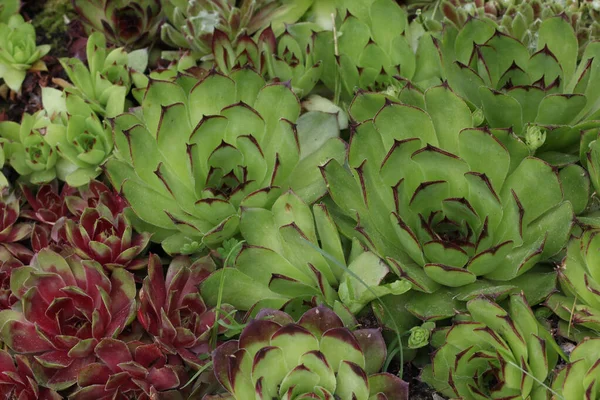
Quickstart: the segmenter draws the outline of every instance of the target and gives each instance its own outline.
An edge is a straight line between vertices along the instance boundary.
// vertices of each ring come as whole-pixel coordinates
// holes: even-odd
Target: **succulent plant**
[[[10,278],[13,270],[23,266],[23,264],[20,260],[16,258],[6,250],[3,247],[0,251],[0,310],[11,308],[13,304],[17,302],[16,296],[14,296],[10,287]]]
[[[135,233],[125,214],[114,216],[110,209],[102,204],[98,204],[95,208],[88,208],[84,210],[78,221],[68,219],[65,224],[66,235],[70,249],[84,260],[94,260],[110,271],[116,268],[125,268],[129,270],[138,270],[146,267],[147,259],[141,255],[150,241],[151,233]]]
[[[148,59],[148,53],[145,49],[127,52],[123,48],[107,49],[105,37],[100,32],[95,32],[88,38],[86,50],[88,63],[87,67],[79,58],[61,58],[60,62],[73,85],[65,83],[63,85],[67,94],[71,94],[81,97],[94,112],[107,117],[114,117],[125,110],[126,97],[132,85],[131,72],[143,73],[147,67]],[[44,95],[58,96],[50,90],[45,90]],[[50,97],[48,100],[44,99],[44,104],[58,101]]]
[[[543,20],[539,28],[535,53],[516,39],[498,31],[493,23],[485,19],[471,18],[461,30],[447,29],[441,46],[449,85],[477,108],[482,109],[486,124],[493,128],[512,128],[516,134],[524,138],[532,151],[569,153],[578,151],[581,131],[599,127],[597,120],[600,111],[599,92],[596,87],[597,81],[589,76],[595,75],[600,67],[600,43],[592,42],[585,48],[582,58],[578,63],[578,45],[575,33],[568,21],[562,15]]]
[[[4,350],[0,350],[0,396],[7,399],[12,398],[22,400],[59,400],[63,398],[54,390],[39,386],[35,380],[35,378],[30,361],[25,356],[19,355],[11,356],[11,354]]]
[[[46,66],[41,59],[51,50],[49,45],[36,46],[36,37],[35,28],[29,23],[25,22],[22,16],[17,14],[10,17],[6,23],[0,21],[0,77],[11,90],[15,92],[20,92],[21,86],[28,71],[36,71],[45,70]]]
[[[94,351],[98,361],[90,364],[81,369],[77,380],[78,389],[68,397],[73,400],[85,400],[93,398],[98,400],[121,399],[134,398],[140,400],[146,400],[164,398],[183,399],[183,395],[176,390],[180,387],[187,377],[183,365],[174,363],[162,352],[157,344],[147,344],[137,341],[127,343],[113,338],[105,338],[99,342]]]
[[[568,363],[560,369],[554,380],[552,387],[560,397],[566,400],[589,399],[597,398],[600,394],[599,378],[600,338],[596,337],[586,339],[577,345],[570,354]]]
[[[29,186],[25,185],[21,185],[21,191],[26,199],[28,208],[21,211],[21,216],[44,224],[53,225],[60,219],[69,215],[69,209],[67,205],[66,199],[77,191],[67,184],[63,185],[59,192],[59,182],[55,180],[52,182],[39,186],[34,194]]]
[[[94,262],[80,260],[73,256],[66,259],[50,250],[44,249],[35,255],[28,267],[22,267],[12,271],[11,282],[12,293],[20,300],[12,309],[0,311],[0,338],[14,353],[30,355],[32,359],[32,367],[39,384],[59,391],[75,384],[80,369],[94,361],[94,348],[104,338],[119,335],[135,316],[135,297],[136,293],[133,275],[124,269],[116,269],[108,279],[100,265]]]
[[[106,170],[114,187],[122,193],[139,219],[134,226],[154,234],[153,240],[161,243],[169,253],[191,253],[203,246],[215,247],[238,231],[240,206],[270,207],[282,191],[292,187],[305,200],[314,201],[326,192],[316,167],[330,157],[343,159],[346,145],[334,137],[321,148],[300,158],[299,140],[294,123],[300,114],[300,103],[289,87],[282,84],[264,85],[264,80],[251,69],[240,69],[229,77],[213,72],[199,82],[190,76],[181,76],[178,82],[150,81],[141,109],[133,113],[121,115],[115,119],[114,130],[117,158],[106,163]]]
[[[91,180],[87,186],[79,187],[77,195],[68,195],[64,201],[68,209],[75,217],[79,218],[87,208],[95,208],[101,204],[109,209],[114,218],[124,212],[127,207],[127,203],[120,195],[103,183],[96,180]]]
[[[138,309],[138,320],[144,328],[152,337],[163,353],[170,355],[177,355],[190,365],[198,369],[208,361],[200,357],[210,353],[209,339],[216,319],[215,310],[206,307],[198,287],[216,267],[208,255],[193,262],[188,257],[180,256],[173,259],[170,264],[165,277],[159,256],[151,255],[148,264],[148,275],[144,280],[143,286],[140,292],[140,305]],[[223,333],[226,329],[221,326],[218,332]],[[221,307],[226,310],[229,306]]]
[[[216,377],[228,393],[224,398],[240,400],[253,399],[257,396],[264,398],[292,399],[297,398],[351,399],[364,400],[371,398],[386,399],[408,399],[408,385],[396,376],[384,373],[377,373],[382,366],[386,353],[385,343],[379,330],[370,329],[353,332],[346,328],[336,314],[326,307],[318,307],[308,311],[296,322],[286,313],[266,309],[260,312],[256,319],[251,321],[242,332],[239,339],[224,343],[213,352],[213,360]]]
[[[159,27],[162,21],[162,17],[160,0],[144,0],[133,2],[122,0],[71,0],[74,8],[81,20],[90,32],[95,31],[103,33],[110,42],[119,46],[125,47],[129,50],[140,49],[153,43],[157,38]]]
[[[164,42],[176,48],[190,49],[196,59],[211,54],[213,39],[213,33],[217,30],[223,33],[231,42],[236,42],[238,37],[246,35],[251,36],[269,26],[273,27],[278,36],[284,29],[284,25],[296,22],[312,4],[314,0],[245,0],[238,2],[231,0],[161,0],[168,22],[162,26],[161,37]]]
[[[572,325],[580,326],[600,332],[600,263],[596,261],[600,239],[600,230],[592,229],[584,232],[580,238],[574,238],[568,243],[566,256],[558,270],[559,280],[563,293],[554,293],[546,300],[546,306],[553,310],[560,318]]]
[[[526,145],[508,131],[471,128],[473,119],[470,109],[446,84],[426,90],[421,107],[393,102],[381,95],[364,93],[357,96],[350,109],[351,117],[361,123],[354,127],[348,157],[348,168],[333,160],[321,168],[333,202],[331,212],[346,237],[357,237],[372,250],[386,258],[398,276],[410,280],[417,290],[430,293],[443,286],[460,287],[479,282],[499,281],[504,285],[560,251],[570,235],[573,217],[573,207],[563,194],[557,171],[544,161],[528,156]]]
[[[0,254],[7,252],[12,256],[23,262],[28,262],[31,258],[33,254],[28,248],[18,242],[28,238],[31,233],[32,225],[27,222],[18,222],[20,214],[20,207],[19,200],[15,194],[12,193],[7,196],[0,197]],[[8,258],[3,256],[4,261]]]
[[[218,296],[220,279],[226,279],[222,294],[223,300],[242,310],[259,310],[263,308],[281,308],[292,300],[310,302],[314,296],[318,303],[338,308],[340,300],[351,312],[356,313],[377,296],[400,294],[410,289],[409,282],[399,281],[385,285],[383,281],[390,271],[384,261],[371,252],[365,252],[359,244],[355,243],[347,267],[345,247],[326,206],[320,202],[311,208],[291,191],[282,195],[274,204],[271,210],[259,208],[245,208],[241,211],[240,232],[247,242],[235,258],[235,268],[227,268],[217,271],[203,283],[203,293],[208,302],[214,304]],[[370,291],[360,281],[370,286]],[[257,269],[257,261],[261,267]],[[352,272],[346,273],[345,268]]]
[[[466,303],[473,321],[456,322],[446,333],[442,344],[432,356],[432,364],[426,367],[421,378],[445,396],[470,400],[491,398],[518,399],[547,399],[547,388],[544,384],[557,362],[560,349],[552,337],[535,318],[523,295],[511,295],[507,311],[492,301],[481,296]]]
[[[328,88],[335,91],[339,88],[344,99],[351,100],[356,89],[373,90],[385,90],[390,86],[396,86],[398,82],[395,76],[400,76],[426,88],[434,84],[440,84],[442,75],[440,55],[436,47],[435,33],[425,30],[416,20],[409,24],[406,11],[392,0],[370,0],[362,2],[350,1],[338,1],[336,39],[333,32],[323,31],[317,34],[315,49],[315,58],[323,62],[322,80]]]
[[[19,10],[21,5],[19,0],[5,0],[0,6],[0,23],[7,23],[11,16],[17,14]]]

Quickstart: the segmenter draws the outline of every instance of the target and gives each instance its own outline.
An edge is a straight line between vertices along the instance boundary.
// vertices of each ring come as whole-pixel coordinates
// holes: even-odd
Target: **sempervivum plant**
[[[106,164],[106,169],[114,187],[123,193],[139,220],[133,224],[154,234],[153,240],[159,242],[171,253],[190,253],[198,250],[201,244],[213,247],[235,234],[239,226],[239,206],[270,207],[281,192],[291,187],[306,200],[314,201],[325,192],[317,166],[329,157],[343,159],[346,145],[337,138],[332,138],[320,149],[301,159],[295,122],[300,112],[300,103],[290,88],[283,84],[264,85],[264,80],[255,72],[249,69],[236,70],[230,78],[214,72],[199,82],[194,78],[182,75],[177,82],[151,81],[140,109],[115,118],[114,129],[117,157]]]
[[[32,254],[30,250],[18,242],[28,238],[32,229],[31,223],[25,222],[18,222],[20,214],[20,201],[14,193],[7,196],[0,196],[0,247],[2,247],[2,253],[5,250],[13,256],[24,262],[28,262],[31,258]]]
[[[560,349],[551,336],[536,319],[523,295],[511,295],[507,311],[492,301],[482,297],[471,300],[466,304],[473,321],[456,322],[446,333],[442,344],[432,356],[432,364],[424,370],[422,377],[425,381],[446,396],[468,400],[489,399],[523,399],[542,400],[548,398],[548,388],[544,384],[557,362]]]
[[[370,398],[408,400],[408,385],[396,376],[384,373],[377,373],[381,367],[386,355],[385,343],[379,330],[370,329],[353,332],[346,328],[336,314],[326,307],[318,307],[308,311],[296,322],[286,313],[266,309],[260,312],[256,319],[251,321],[242,332],[239,339],[227,342],[218,347],[213,354],[215,375],[228,393],[222,396],[227,399],[244,400],[259,398],[301,399],[316,398],[324,399],[365,400]]]
[[[13,270],[23,266],[22,262],[4,249],[0,249],[0,310],[6,309],[10,309],[17,299],[10,288],[10,278]]]
[[[31,187],[25,185],[21,185],[21,190],[26,200],[26,205],[29,206],[21,211],[21,216],[44,224],[53,225],[57,223],[61,218],[66,217],[69,213],[66,200],[68,196],[75,194],[76,190],[65,183],[59,191],[59,183],[56,180],[49,183],[39,186],[34,194]]]
[[[600,397],[600,387],[599,383],[600,375],[600,338],[596,337],[586,339],[577,345],[570,354],[569,361],[558,373],[554,380],[552,387],[564,400],[591,399]]]
[[[105,338],[95,347],[94,352],[98,360],[82,368],[77,379],[78,389],[68,398],[74,400],[82,400],[95,399],[99,400],[128,399],[146,400],[161,399],[180,399],[184,398],[182,393],[177,390],[187,379],[187,375],[182,364],[174,362],[167,357],[156,344],[148,344],[137,341],[127,342],[111,338]]]
[[[74,8],[89,31],[97,31],[103,33],[111,43],[131,49],[137,49],[142,48],[154,42],[157,38],[158,31],[162,18],[160,0],[144,0],[133,2],[125,0],[72,0]]]
[[[562,319],[570,324],[577,325],[600,332],[600,264],[597,260],[600,243],[600,230],[594,229],[583,232],[582,238],[572,238],[567,247],[567,254],[562,264],[558,269],[560,284],[564,294],[557,293],[553,294],[547,299],[546,304],[551,309]]]
[[[198,287],[215,268],[214,262],[207,256],[192,262],[188,257],[180,256],[172,260],[165,276],[159,256],[151,255],[148,264],[148,275],[144,280],[139,297],[138,320],[151,337],[162,352],[168,355],[177,355],[190,365],[198,368],[207,362],[199,357],[210,352],[209,340],[216,318],[215,309],[208,309],[202,298]],[[219,327],[220,333],[224,332],[225,327]],[[230,308],[222,305],[223,310]]]
[[[32,356],[32,366],[38,384],[60,391],[73,385],[81,368],[94,361],[94,349],[102,338],[118,336],[135,316],[135,297],[136,293],[133,275],[124,269],[116,269],[109,279],[104,273],[101,266],[94,262],[82,261],[73,255],[66,259],[46,248],[35,255],[29,266],[13,270],[10,283],[13,294],[20,300],[11,309],[0,311],[0,338],[14,353]]]
[[[406,11],[392,0],[369,0],[364,2],[348,1],[339,1],[337,39],[331,31],[318,32],[315,48],[316,59],[323,61],[322,81],[332,90],[340,90],[345,99],[350,100],[357,88],[372,90],[384,90],[397,84],[395,76],[401,76],[425,87],[441,82],[441,62],[433,34],[422,29],[418,23],[409,24]]]
[[[106,45],[106,38],[100,32],[95,32],[88,38],[86,50],[87,58],[87,67],[79,58],[61,58],[60,62],[73,85],[67,83],[63,83],[66,92],[81,97],[91,107],[94,112],[107,117],[113,117],[123,112],[125,108],[126,97],[131,87],[132,81],[130,74],[134,72],[143,73],[147,66],[148,58],[147,50],[138,50],[127,53],[123,48],[108,49]],[[47,102],[44,98],[44,107],[49,102],[56,103],[60,99],[50,98]],[[47,96],[50,92],[54,96],[58,96],[47,89],[42,93]]]
[[[35,29],[32,24],[24,21],[23,17],[17,14],[10,17],[6,23],[0,20],[0,77],[9,88],[18,93],[28,71],[36,71],[45,70],[46,67],[41,58],[49,52],[51,46],[47,45],[37,46]]]
[[[7,399],[32,400],[59,400],[63,398],[54,390],[39,386],[35,379],[31,364],[27,357],[20,355],[11,356],[11,354],[4,350],[0,350],[0,396]]]
[[[337,309],[340,301],[352,312],[357,312],[377,295],[400,294],[410,289],[410,285],[402,280],[388,284],[382,282],[391,271],[384,261],[371,252],[365,251],[359,243],[355,241],[350,257],[346,256],[348,244],[343,242],[326,206],[322,203],[315,204],[312,209],[293,192],[287,192],[278,199],[270,210],[259,208],[245,208],[241,211],[240,230],[246,242],[233,262],[235,268],[225,268],[214,273],[203,283],[203,294],[209,303],[215,303],[218,296],[220,279],[225,279],[226,284],[222,294],[225,301],[242,310],[269,308],[279,308],[289,305],[296,305],[300,302],[312,303],[312,298]],[[361,284],[358,280],[369,285],[370,289]],[[352,275],[345,273],[345,268],[349,269]]]
[[[147,264],[145,257],[140,257],[141,253],[145,250],[150,240],[151,234],[145,232],[135,233],[125,214],[121,213],[115,216],[108,207],[99,203],[95,208],[85,208],[78,221],[70,219],[65,222],[66,235],[69,247],[72,251],[84,260],[94,260],[110,271],[116,268],[125,268],[129,270],[136,270],[144,268]]]
[[[512,128],[516,134],[525,138],[530,148],[541,152],[554,151],[565,153],[579,150],[580,132],[597,127],[600,93],[597,89],[597,80],[590,77],[596,76],[600,67],[600,42],[590,42],[578,63],[578,45],[575,33],[569,22],[561,16],[545,19],[539,27],[537,44],[533,52],[515,38],[502,33],[490,21],[471,18],[461,30],[447,29],[444,35],[442,50],[449,85],[470,102],[482,110],[488,125],[492,128]]]
[[[468,128],[472,125],[472,115],[466,104],[446,86],[442,85],[426,90],[422,108],[388,101],[380,95],[364,94],[357,96],[351,108],[351,114],[355,120],[366,120],[354,128],[349,151],[348,168],[333,160],[321,168],[335,206],[332,210],[343,233],[349,237],[359,237],[369,248],[386,257],[398,275],[411,281],[416,289],[430,293],[442,286],[459,287],[471,284],[482,278],[498,281],[509,281],[525,273],[537,263],[547,259],[560,251],[568,239],[572,224],[573,208],[570,202],[565,200],[558,174],[552,166],[528,155],[526,145],[507,131]]]
[[[161,0],[168,22],[163,25],[161,32],[161,37],[164,42],[176,48],[190,49],[194,57],[198,58],[211,54],[213,35],[216,29],[224,33],[229,40],[236,42],[239,36],[252,35],[271,25],[278,35],[282,32],[285,24],[290,24],[296,22],[312,4],[314,0],[245,0],[238,2],[231,0]]]

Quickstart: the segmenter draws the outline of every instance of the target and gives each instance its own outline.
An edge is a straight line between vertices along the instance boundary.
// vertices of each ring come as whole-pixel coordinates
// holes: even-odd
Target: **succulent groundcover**
[[[600,1],[583,0],[0,0],[0,398],[24,400],[230,400],[396,400],[453,399],[600,400]]]

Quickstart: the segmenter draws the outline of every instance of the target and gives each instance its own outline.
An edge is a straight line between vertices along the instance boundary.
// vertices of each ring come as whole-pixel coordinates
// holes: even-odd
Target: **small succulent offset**
[[[28,71],[40,71],[46,69],[46,65],[40,60],[51,50],[49,45],[36,46],[36,36],[35,29],[31,23],[24,21],[23,17],[17,14],[10,17],[7,22],[0,21],[0,77],[9,88],[15,92],[19,92],[22,84]]]
[[[286,192],[275,202],[271,210],[260,208],[245,208],[241,211],[240,230],[246,241],[234,261],[235,268],[225,268],[214,273],[203,283],[203,293],[208,302],[214,304],[218,296],[220,279],[225,280],[222,296],[225,301],[242,310],[259,310],[263,308],[285,309],[286,305],[296,305],[300,302],[326,304],[337,310],[341,303],[355,314],[377,296],[392,294],[402,294],[410,289],[410,284],[402,280],[384,285],[383,280],[391,271],[384,261],[371,252],[365,252],[358,242],[354,243],[351,256],[347,258],[345,247],[326,206],[322,203],[315,204],[312,209],[293,192]]]
[[[0,339],[15,353],[31,356],[33,370],[38,384],[60,391],[73,385],[81,368],[94,361],[94,349],[102,338],[118,336],[134,318],[136,306],[135,301],[136,291],[133,275],[124,269],[117,269],[112,272],[110,279],[105,275],[100,265],[94,262],[79,260],[75,255],[66,259],[51,250],[45,249],[36,254],[29,265],[12,271],[10,284],[13,294],[20,300],[12,309],[0,311]]]
[[[396,86],[398,82],[396,76],[408,79],[425,88],[441,82],[441,59],[435,43],[434,34],[426,31],[417,23],[409,25],[407,12],[392,0],[370,0],[366,1],[339,1],[337,13],[337,38],[332,31],[322,31],[317,34],[315,49],[315,58],[323,62],[322,80],[329,89],[336,91],[341,90],[342,98],[351,101],[356,89],[375,90],[385,90],[390,86]]]
[[[245,0],[238,2],[231,0],[161,0],[168,22],[162,26],[161,37],[164,42],[176,48],[190,49],[195,58],[200,58],[212,54],[213,34],[218,30],[230,41],[236,43],[241,36],[252,36],[271,25],[278,36],[284,30],[284,24],[291,24],[297,21],[312,4],[314,0]]]
[[[243,330],[239,339],[224,343],[213,352],[213,362],[216,377],[226,391],[220,398],[240,400],[248,400],[257,398],[304,399],[312,398],[349,400],[386,399],[408,400],[408,385],[396,376],[385,373],[377,373],[382,365],[386,355],[385,343],[379,330],[371,329],[352,331],[345,327],[337,315],[328,308],[321,306],[308,311],[296,322],[288,315],[280,311],[264,309]]]
[[[432,364],[426,367],[421,378],[445,396],[468,400],[489,399],[525,399],[540,400],[547,399],[547,387],[545,383],[557,362],[560,349],[550,334],[538,322],[523,295],[511,295],[507,311],[489,299],[480,297],[470,301],[466,304],[473,321],[463,321],[455,323],[446,333],[443,343],[432,356]]]
[[[586,339],[577,345],[570,354],[568,363],[560,369],[553,382],[552,386],[553,390],[565,400],[592,399],[600,397],[600,362],[600,338],[595,337]]]
[[[504,285],[560,251],[568,239],[573,222],[573,206],[565,197],[556,170],[544,161],[528,156],[526,145],[508,131],[472,128],[472,114],[467,104],[446,85],[429,88],[419,100],[421,108],[409,104],[392,102],[382,95],[366,93],[357,95],[350,109],[352,119],[363,122],[354,127],[348,157],[349,169],[334,160],[323,166],[322,171],[334,204],[330,209],[342,231],[347,237],[357,237],[372,250],[386,258],[398,276],[410,280],[417,290],[431,294],[442,286],[461,287],[477,282],[501,281]],[[542,187],[535,182],[545,182]],[[440,296],[431,297],[443,301]]]
[[[126,98],[132,84],[131,72],[143,73],[147,67],[148,59],[148,52],[144,49],[127,52],[122,47],[109,50],[106,45],[106,37],[99,32],[95,32],[88,38],[86,50],[88,67],[79,58],[63,58],[59,60],[72,83],[63,83],[67,97],[72,94],[82,98],[94,112],[106,117],[114,117],[125,110]],[[61,101],[53,98],[52,102]]]
[[[442,42],[444,65],[450,86],[476,107],[482,109],[487,125],[492,128],[512,128],[517,135],[524,137],[532,151],[569,153],[579,151],[580,132],[599,127],[597,121],[600,109],[598,80],[590,77],[597,75],[600,68],[600,42],[592,42],[586,47],[579,63],[577,37],[569,22],[560,15],[543,21],[539,28],[537,41],[534,53],[515,38],[498,31],[493,23],[485,19],[471,18],[460,31],[453,28],[446,30]]]
[[[137,314],[139,322],[153,339],[162,352],[172,357],[177,355],[188,365],[199,368],[209,360],[201,357],[210,352],[209,340],[213,331],[216,317],[215,309],[208,309],[203,300],[198,287],[216,268],[210,257],[204,257],[192,262],[188,257],[180,256],[173,259],[170,264],[165,277],[159,256],[150,255],[148,266],[148,276],[144,279],[143,286],[139,294],[140,302]],[[229,306],[221,305],[222,310],[231,311]],[[218,333],[223,333],[226,329],[220,325]]]
[[[104,34],[109,42],[132,50],[143,48],[153,43],[158,37],[158,30],[162,20],[162,16],[160,0],[142,0],[133,2],[126,0],[72,0],[73,7],[90,33],[96,31]]]
[[[282,191],[292,188],[306,200],[314,201],[326,192],[316,167],[328,158],[344,159],[345,144],[335,137],[322,148],[301,159],[295,123],[300,113],[300,103],[290,88],[282,84],[265,85],[262,77],[250,69],[239,69],[229,77],[213,72],[200,81],[188,75],[181,75],[176,82],[150,81],[141,108],[115,118],[114,133],[117,155],[105,165],[113,186],[122,192],[138,218],[134,226],[154,234],[153,239],[171,253],[181,253],[183,246],[194,242],[215,248],[239,230],[239,207],[270,207]]]
[[[553,294],[546,300],[546,306],[553,310],[559,317],[570,324],[600,332],[600,264],[598,260],[600,243],[600,230],[592,229],[584,232],[580,238],[572,238],[567,247],[567,254],[558,270],[560,285],[564,294],[558,293]]]
[[[12,256],[21,261],[27,262],[32,258],[32,253],[29,249],[19,242],[28,238],[31,233],[32,228],[32,224],[27,222],[18,222],[20,214],[20,199],[13,193],[6,196],[0,196],[0,254],[6,251]],[[3,259],[8,259],[3,254]]]
[[[4,350],[0,350],[0,396],[7,399],[12,398],[23,400],[59,400],[63,398],[54,390],[39,386],[35,379],[30,361],[24,355],[15,355],[14,357],[8,352]]]

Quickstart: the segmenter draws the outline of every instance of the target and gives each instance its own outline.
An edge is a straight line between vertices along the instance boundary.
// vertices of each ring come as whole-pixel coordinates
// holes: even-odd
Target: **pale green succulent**
[[[7,22],[0,22],[0,77],[9,88],[18,93],[28,71],[37,71],[44,70],[47,66],[40,60],[51,50],[49,45],[36,46],[36,36],[35,29],[31,23],[24,21],[23,17],[17,14],[10,16]]]
[[[0,23],[7,23],[10,17],[18,13],[20,6],[20,0],[4,0],[0,6]]]
[[[318,165],[330,157],[343,160],[346,145],[337,139],[312,154],[301,157],[300,141],[295,124],[300,112],[300,103],[290,88],[283,84],[266,85],[262,77],[250,69],[236,70],[230,77],[213,72],[200,81],[188,75],[182,75],[174,82],[150,80],[141,108],[117,117],[114,122],[114,134],[118,158],[107,163],[106,170],[115,187],[121,190],[139,219],[137,228],[154,233],[153,240],[160,242],[169,252],[178,253],[188,244],[216,247],[239,230],[239,207],[270,207],[283,191],[291,188],[309,203],[323,195],[326,189],[319,176]]]
[[[98,114],[107,117],[114,117],[122,113],[125,109],[126,97],[132,85],[131,72],[143,73],[147,67],[148,59],[147,50],[138,50],[128,53],[122,48],[108,50],[106,46],[106,40],[102,33],[96,32],[89,36],[86,50],[87,54],[88,66],[76,58],[63,58],[59,60],[74,86],[66,85],[65,91],[69,94],[81,97]]]

